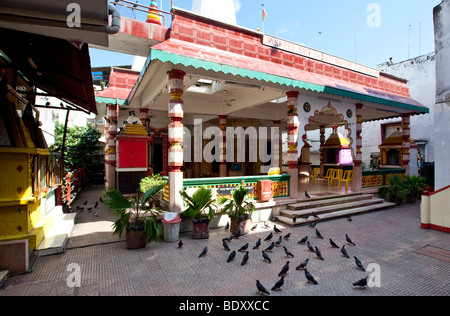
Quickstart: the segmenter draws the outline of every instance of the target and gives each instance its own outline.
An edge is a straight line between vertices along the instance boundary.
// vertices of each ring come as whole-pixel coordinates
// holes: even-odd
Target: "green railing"
[[[289,197],[290,193],[290,175],[261,175],[259,176],[226,177],[197,178],[191,179],[183,179],[183,189],[187,191],[193,191],[202,186],[212,188],[215,197],[226,196],[230,196],[233,189],[244,182],[244,184],[249,191],[248,198],[252,200],[258,200],[257,191],[257,182],[263,180],[272,180],[272,186],[273,198]],[[164,200],[169,201],[169,188],[167,184],[164,191]],[[169,180],[166,176],[165,179]]]

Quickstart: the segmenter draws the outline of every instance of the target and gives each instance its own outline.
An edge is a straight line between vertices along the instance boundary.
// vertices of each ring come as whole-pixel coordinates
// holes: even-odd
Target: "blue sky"
[[[394,62],[401,61],[434,51],[433,7],[439,4],[442,0],[345,0],[341,1],[331,0],[295,0],[265,1],[257,0],[235,0],[237,24],[250,29],[262,29],[262,3],[268,15],[264,23],[264,33],[329,53],[371,67],[384,62],[393,57]],[[91,49],[91,61],[92,67],[104,66],[114,66],[132,64],[133,56]],[[173,0],[174,6],[190,10],[192,6],[192,0]],[[163,10],[170,11],[170,0],[156,0]],[[149,5],[150,0],[140,0],[139,3]],[[145,20],[145,15],[137,14],[138,19]]]

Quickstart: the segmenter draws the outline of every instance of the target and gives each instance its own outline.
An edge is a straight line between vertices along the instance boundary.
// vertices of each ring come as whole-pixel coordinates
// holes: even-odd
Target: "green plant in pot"
[[[415,203],[417,198],[422,194],[424,190],[427,185],[426,181],[428,180],[424,177],[422,177],[414,175],[410,176],[406,175],[404,181],[405,187],[406,187],[408,191],[407,196],[407,200],[412,203]]]
[[[183,190],[180,190],[180,194],[188,207],[180,214],[192,220],[193,228],[193,232],[192,237],[195,239],[202,239],[209,238],[209,227],[210,221],[213,221],[215,217],[215,201],[213,198],[213,194],[211,189],[206,187],[207,186],[202,186],[195,191],[192,195],[187,194],[187,192]]]
[[[401,205],[402,201],[407,198],[408,191],[401,177],[397,175],[392,175],[389,179],[389,185],[385,187],[380,188],[379,191],[379,195],[382,197],[389,196],[389,200],[390,202],[394,202],[397,206]]]
[[[144,248],[148,242],[159,240],[162,233],[161,227],[157,224],[157,216],[159,213],[159,208],[156,206],[158,193],[164,188],[163,184],[149,188],[143,195],[139,190],[136,198],[127,198],[118,190],[109,188],[105,193],[104,203],[109,205],[111,212],[119,217],[113,224],[113,234],[122,238],[123,231],[126,230],[126,241],[127,249],[131,249]]]
[[[230,232],[233,234],[237,234],[240,228],[242,235],[247,234],[250,230],[250,225],[249,225],[251,214],[256,210],[255,205],[251,201],[247,201],[246,199],[249,192],[247,188],[243,185],[240,185],[233,190],[230,198],[223,196],[218,199],[218,205],[224,205],[221,213],[229,215],[230,221]]]

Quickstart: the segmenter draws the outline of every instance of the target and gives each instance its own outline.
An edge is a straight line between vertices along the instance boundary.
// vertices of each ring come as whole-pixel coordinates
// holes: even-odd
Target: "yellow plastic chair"
[[[331,169],[328,169],[326,174],[323,178],[323,179],[327,179],[328,181],[328,185],[330,185],[330,182],[332,178],[334,175],[334,173],[336,169],[329,168]]]
[[[331,179],[331,181],[329,181],[329,186],[331,186],[332,185],[335,180],[337,185],[339,182],[343,177],[343,170],[341,169],[335,169],[334,173]]]
[[[312,180],[313,185],[315,182],[315,178],[318,178],[320,172],[320,168],[313,168],[312,172],[309,176],[310,180],[311,178]]]
[[[346,186],[346,191],[348,191],[349,182],[352,181],[353,175],[353,171],[351,170],[346,170],[344,173],[343,177],[339,181],[339,182],[338,186],[340,187],[342,182],[345,182]]]

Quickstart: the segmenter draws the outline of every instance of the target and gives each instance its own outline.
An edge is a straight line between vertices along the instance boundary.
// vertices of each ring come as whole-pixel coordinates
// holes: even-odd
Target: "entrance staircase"
[[[280,215],[276,216],[278,221],[293,226],[298,226],[320,221],[344,217],[348,217],[360,214],[379,210],[395,206],[395,203],[387,202],[383,199],[374,197],[374,194],[352,193],[354,194],[337,195],[317,196],[311,195],[310,199],[287,205],[287,208],[280,211]]]

